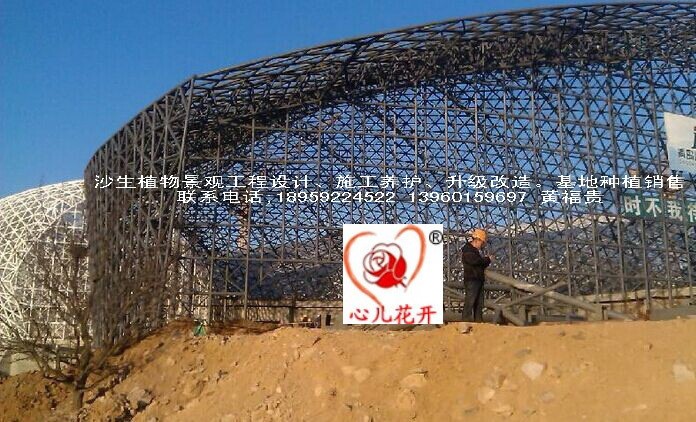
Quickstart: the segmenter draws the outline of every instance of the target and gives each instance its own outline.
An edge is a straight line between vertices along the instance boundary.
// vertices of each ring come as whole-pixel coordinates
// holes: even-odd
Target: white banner
[[[343,224],[343,324],[443,324],[443,226],[439,224]]]
[[[670,168],[671,170],[682,171],[690,173],[696,173],[696,118],[665,112],[664,117],[667,141],[666,144]]]

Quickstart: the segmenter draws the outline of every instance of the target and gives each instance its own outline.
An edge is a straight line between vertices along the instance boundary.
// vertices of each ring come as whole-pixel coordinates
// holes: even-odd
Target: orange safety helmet
[[[481,240],[486,243],[488,237],[486,231],[482,230],[484,229],[477,228],[473,230],[472,234],[472,238]]]

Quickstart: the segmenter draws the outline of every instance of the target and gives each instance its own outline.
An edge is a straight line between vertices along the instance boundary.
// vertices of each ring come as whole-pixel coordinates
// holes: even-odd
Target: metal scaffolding
[[[543,203],[541,191],[555,189],[559,175],[669,176],[662,112],[694,115],[696,12],[695,3],[637,3],[575,6],[517,11],[434,23],[315,47],[191,77],[143,110],[100,147],[85,170],[91,277],[104,296],[115,286],[149,274],[155,289],[176,283],[177,299],[168,298],[162,309],[190,315],[204,309],[208,319],[225,318],[227,307],[246,306],[247,299],[340,299],[342,231],[343,223],[443,223],[447,234],[445,271],[448,284],[456,284],[461,235],[473,227],[487,227],[492,236],[488,252],[496,256],[495,271],[544,288],[564,281],[569,295],[627,297],[642,290],[649,301],[655,291],[693,297],[696,268],[696,229],[684,221],[626,216],[621,206],[622,197],[634,191],[619,186],[601,190],[600,203]],[[279,201],[279,195],[298,189],[262,190],[256,200],[250,199],[249,185],[228,188],[232,178],[281,175],[293,181],[307,176],[308,184],[334,194],[338,177],[420,177],[429,190],[446,193],[450,176],[529,176],[533,188],[522,201],[511,203],[413,201],[411,194],[419,189],[394,188],[393,201]],[[209,200],[183,204],[174,188],[99,189],[95,180],[126,176],[137,180],[142,174],[155,177],[197,175],[202,185],[186,189]],[[682,190],[651,189],[643,193],[683,204],[696,200],[695,174],[684,174]],[[237,203],[223,199],[225,189],[247,197]],[[213,176],[224,176],[226,188],[206,181]],[[509,194],[510,188],[499,187],[491,192]],[[148,318],[162,318],[162,310]]]

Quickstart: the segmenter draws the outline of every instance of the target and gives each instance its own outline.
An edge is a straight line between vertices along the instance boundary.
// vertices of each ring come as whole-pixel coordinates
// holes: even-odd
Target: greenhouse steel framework
[[[693,173],[678,173],[668,168],[663,112],[694,116],[696,8],[693,2],[584,5],[508,12],[429,24],[323,45],[191,77],[145,108],[98,149],[85,171],[91,276],[105,295],[117,286],[148,274],[152,283],[167,284],[176,273],[181,310],[207,309],[209,318],[221,317],[225,306],[243,305],[249,299],[340,299],[342,231],[343,223],[443,223],[447,237],[445,269],[448,284],[458,284],[458,249],[466,232],[474,227],[487,227],[496,271],[544,287],[563,281],[569,294],[596,297],[611,294],[625,299],[642,292],[649,301],[656,290],[672,298],[678,293],[693,298],[696,269],[696,229],[684,219],[635,217],[626,213],[621,200],[637,192],[621,185],[600,190],[600,203],[544,202],[541,192],[556,189],[559,175],[580,176],[682,176],[683,187],[644,189],[641,194],[686,206],[696,199]],[[513,203],[492,202],[412,201],[422,191],[449,192],[451,176],[515,177],[527,175],[533,188],[524,199]],[[363,199],[346,201],[286,201],[280,197],[305,188],[337,193],[339,181],[387,177],[422,179],[419,187],[395,186],[391,201],[364,201],[366,191],[387,193],[388,187],[355,187]],[[166,186],[123,188],[99,186],[99,180],[175,176],[182,182],[178,189]],[[301,185],[253,190],[266,177],[268,181],[281,175]],[[184,202],[181,191],[191,192],[198,200]],[[496,187],[491,193],[511,193],[512,188]]]
[[[84,235],[85,229],[83,180],[50,185],[32,189],[0,199],[0,347],[3,339],[16,338],[12,336],[30,334],[30,320],[35,320],[51,328],[52,341],[64,341],[70,336],[66,331],[65,320],[58,318],[47,297],[50,293],[34,274],[35,267],[40,263],[45,271],[61,272],[65,267],[61,262],[71,263],[73,258],[68,248],[77,243],[84,246]],[[42,255],[47,259],[37,264]],[[84,277],[85,289],[88,280]]]

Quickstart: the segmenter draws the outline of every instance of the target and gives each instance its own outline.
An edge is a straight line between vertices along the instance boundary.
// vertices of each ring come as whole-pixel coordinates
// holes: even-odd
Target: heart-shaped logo
[[[423,264],[426,250],[426,242],[424,233],[420,228],[414,225],[408,225],[399,231],[391,243],[375,242],[371,248],[363,249],[367,251],[363,259],[363,268],[362,275],[364,282],[359,280],[351,263],[351,253],[356,242],[369,245],[367,237],[377,235],[371,231],[363,231],[355,234],[348,240],[344,248],[343,259],[344,268],[349,278],[359,291],[366,295],[378,305],[383,308],[383,304],[370,286],[377,286],[380,293],[388,292],[390,288],[403,287],[405,291],[415,280]],[[403,254],[403,248],[399,241],[404,242],[402,235],[410,232],[415,233],[418,239],[418,258],[412,272],[407,276],[410,266]],[[408,243],[409,248],[414,247]]]

